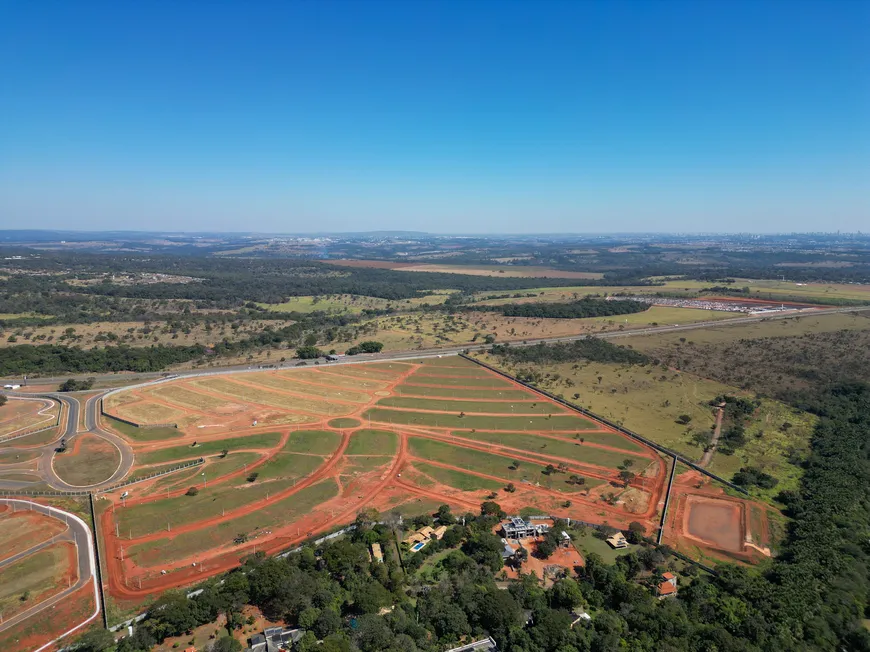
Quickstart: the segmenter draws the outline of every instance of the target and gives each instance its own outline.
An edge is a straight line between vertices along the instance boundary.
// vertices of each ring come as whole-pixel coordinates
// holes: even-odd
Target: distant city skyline
[[[76,3],[6,3],[0,13],[0,228],[299,234],[375,231],[416,231],[449,234],[792,233],[870,231],[870,57],[866,49],[870,3],[757,2],[399,2],[117,3],[84,0]]]

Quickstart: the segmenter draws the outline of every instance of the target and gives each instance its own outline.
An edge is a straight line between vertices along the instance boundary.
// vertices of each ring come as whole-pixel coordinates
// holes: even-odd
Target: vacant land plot
[[[172,383],[147,390],[147,393],[168,402],[184,407],[207,411],[220,410],[223,414],[236,408],[240,410],[243,406],[223,398],[190,389],[178,383]]]
[[[505,479],[505,481],[523,481],[552,484],[552,488],[568,492],[576,491],[576,488],[565,483],[566,476],[553,474],[549,475],[545,474],[545,466],[523,461],[519,467],[514,464],[515,460],[509,457],[470,449],[424,438],[411,437],[408,442],[411,454],[425,461],[436,462],[457,467],[461,470],[473,471]],[[599,479],[587,478],[585,488],[589,488],[602,483]]]
[[[273,374],[253,374],[245,376],[245,382],[295,394],[313,396],[350,402],[365,403],[372,399],[369,394],[344,388],[336,388],[309,382],[300,382],[295,380],[290,375],[280,376]]]
[[[444,485],[465,491],[475,491],[479,490],[498,491],[504,487],[503,483],[491,479],[485,478],[453,469],[441,467],[423,462],[415,462],[414,467],[429,476],[436,481]]]
[[[12,512],[10,510],[0,515],[0,561],[27,550],[41,543],[66,530],[67,526],[60,520],[46,516],[36,512],[24,511]]]
[[[113,413],[122,418],[141,424],[159,424],[174,423],[183,418],[185,414],[182,410],[169,407],[161,404],[146,400],[133,403],[128,403],[122,406],[113,408]]]
[[[344,454],[351,455],[394,455],[398,448],[398,437],[396,433],[391,431],[363,429],[355,432],[351,435],[349,446]]]
[[[394,389],[395,393],[402,396],[413,396],[443,398],[459,398],[489,400],[528,400],[529,394],[523,390],[515,389],[461,389],[419,385],[401,384]]]
[[[52,461],[52,465],[55,471],[60,478],[71,485],[84,487],[108,480],[118,468],[121,461],[120,451],[113,443],[96,435],[84,434],[76,437],[71,448],[64,453],[55,455]]]
[[[107,414],[101,416],[103,424],[134,441],[139,441],[143,442],[152,441],[159,441],[181,437],[183,434],[179,429],[171,427],[154,427],[140,428],[116,419]]]
[[[572,459],[582,463],[611,468],[619,468],[627,459],[637,472],[649,463],[649,459],[636,456],[624,450],[617,451],[596,447],[586,438],[582,444],[578,439],[571,441],[531,434],[484,431],[456,431],[455,435],[467,439],[500,445],[536,454]],[[608,434],[604,435],[613,440],[624,439],[616,435]]]
[[[0,409],[0,437],[18,434],[34,429],[54,424],[57,418],[58,409],[57,404],[51,401],[9,399]]]
[[[0,466],[14,464],[19,464],[37,459],[41,455],[40,451],[35,450],[25,451],[10,451],[4,452],[0,448]]]
[[[388,385],[388,381],[356,376],[349,376],[344,374],[345,368],[340,369],[306,370],[301,369],[290,372],[276,372],[280,376],[285,376],[305,382],[310,382],[361,391],[374,391],[383,389]]]
[[[361,421],[355,418],[350,418],[347,417],[330,420],[328,423],[329,428],[344,429],[348,429],[357,427],[361,425]]]
[[[333,431],[319,430],[299,430],[291,432],[287,441],[282,450],[285,452],[315,454],[318,455],[330,455],[339,447],[341,440],[341,436],[337,433]]]
[[[278,433],[261,433],[244,437],[237,437],[200,443],[196,446],[181,446],[165,448],[144,453],[137,458],[140,464],[158,464],[176,460],[185,460],[218,453],[224,450],[232,451],[239,450],[258,450],[275,448],[279,443],[282,436]]]
[[[313,472],[323,464],[325,458],[321,456],[297,453],[282,453],[276,454],[254,471],[257,475],[256,482],[273,479],[286,479],[297,480],[308,475]]]
[[[180,526],[221,516],[224,512],[248,505],[255,509],[254,504],[293,485],[293,481],[288,479],[265,482],[246,483],[243,479],[239,486],[213,485],[206,488],[202,482],[197,483],[199,490],[197,495],[183,495],[162,499],[158,501],[135,504],[116,510],[116,517],[120,531],[135,538],[161,531],[171,531],[172,526]]]
[[[12,447],[17,448],[37,447],[58,440],[61,436],[59,428],[51,428],[33,434],[1,442],[0,443],[0,449]]]
[[[7,618],[36,604],[66,587],[66,577],[75,578],[75,552],[71,543],[59,542],[32,554],[13,564],[0,568],[0,611]]]
[[[352,412],[356,407],[319,400],[271,391],[257,387],[239,379],[207,378],[208,379],[192,381],[194,385],[203,389],[250,403],[276,407],[291,411],[300,411],[316,415],[331,415],[338,416]]]
[[[159,539],[153,542],[135,545],[130,548],[129,554],[139,565],[148,566],[185,559],[195,555],[207,554],[211,550],[223,546],[232,546],[234,538],[240,534],[249,534],[295,520],[310,512],[318,505],[336,496],[339,486],[332,480],[328,480],[303,489],[285,499],[261,507],[242,517],[212,525],[199,530]]]
[[[453,429],[492,429],[516,431],[526,430],[539,431],[565,431],[589,429],[594,427],[591,421],[578,416],[568,415],[557,415],[548,417],[536,416],[494,416],[472,415],[459,416],[459,414],[406,411],[397,409],[373,408],[364,413],[364,417],[382,423],[429,426]]]
[[[514,387],[509,382],[496,376],[484,377],[454,378],[434,378],[422,376],[415,376],[404,382],[401,386],[407,388],[419,386],[459,387],[482,388],[511,389]]]
[[[531,395],[525,394],[525,401],[505,401],[499,402],[451,400],[443,400],[402,396],[383,398],[376,405],[384,407],[406,408],[412,410],[421,410],[447,412],[485,413],[508,414],[563,414],[567,411],[558,405],[548,401],[533,401]]]

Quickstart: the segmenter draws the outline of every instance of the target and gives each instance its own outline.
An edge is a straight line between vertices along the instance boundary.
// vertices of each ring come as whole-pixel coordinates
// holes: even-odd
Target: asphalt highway
[[[722,327],[793,318],[800,316],[816,316],[866,311],[870,310],[870,306],[859,306],[827,309],[815,309],[739,317],[731,319],[662,326],[595,333],[590,336],[605,339],[618,339],[640,335],[688,331],[712,327]],[[29,380],[43,384],[59,384],[72,377],[78,379],[95,378],[97,382],[122,381],[126,379],[132,384],[137,382],[165,378],[165,377],[198,376],[206,374],[246,371],[264,366],[259,363],[255,365],[231,365],[220,367],[210,367],[206,370],[163,371],[162,372],[66,375],[61,377],[42,378],[30,375]],[[353,357],[352,361],[388,360],[427,357],[433,355],[453,355],[466,350],[483,350],[491,346],[484,344],[465,344],[442,348],[434,348],[372,354],[361,354]],[[567,342],[584,339],[591,334],[498,342],[508,343],[512,346],[529,346],[542,343]],[[3,383],[21,383],[20,377],[3,379]],[[296,361],[267,366],[295,367]],[[33,394],[21,393],[22,396],[33,396]],[[351,362],[350,358],[341,362]]]

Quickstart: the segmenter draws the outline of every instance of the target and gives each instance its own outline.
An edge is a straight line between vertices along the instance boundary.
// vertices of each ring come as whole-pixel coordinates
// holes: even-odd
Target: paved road
[[[64,634],[65,636],[77,630],[95,618],[100,613],[100,601],[96,578],[96,557],[91,531],[87,524],[77,516],[53,507],[25,500],[0,498],[0,504],[8,505],[16,510],[31,510],[66,522],[69,529],[65,534],[75,543],[77,552],[78,578],[75,584],[42,602],[4,621],[0,626],[0,632],[15,626],[26,619],[34,616],[50,608],[54,605],[64,600],[73,593],[89,583],[93,584],[96,610],[89,618]],[[46,544],[41,544],[15,557],[20,558],[41,548]],[[41,650],[51,644],[46,644]]]
[[[671,325],[597,333],[590,336],[605,339],[615,339],[650,334],[688,331],[705,328],[712,326],[721,327],[793,318],[797,316],[815,316],[866,311],[870,310],[870,306],[850,307],[796,311],[733,318],[724,320],[697,322],[689,324]],[[59,384],[70,377],[83,379],[93,377],[98,382],[122,381],[127,380],[131,383],[159,379],[166,377],[195,376],[205,373],[230,373],[249,370],[259,365],[230,365],[222,367],[210,367],[207,371],[197,370],[170,372],[152,372],[133,374],[104,374],[100,375],[88,374],[48,378],[30,377],[30,381],[42,384]],[[384,360],[410,358],[439,354],[446,355],[455,354],[465,350],[482,350],[490,346],[483,344],[464,344],[451,347],[373,354],[363,354],[353,357],[354,361]],[[528,346],[540,343],[567,342],[587,338],[588,334],[569,336],[531,339],[509,342],[513,346]],[[7,378],[3,382],[20,382],[20,378]],[[288,368],[294,365],[296,361],[282,364]],[[21,396],[35,396],[32,394],[20,393]]]
[[[46,393],[48,394],[30,395],[58,400],[64,407],[63,413],[66,419],[62,435],[56,440],[39,448],[41,454],[38,461],[38,474],[41,480],[57,491],[73,491],[94,490],[110,486],[119,482],[126,476],[134,462],[134,455],[131,446],[117,435],[100,428],[98,419],[99,401],[102,394],[89,398],[85,405],[85,430],[79,433],[79,423],[81,404],[77,398],[63,393]],[[70,484],[59,477],[54,470],[52,462],[57,454],[56,450],[59,439],[64,438],[68,447],[73,447],[76,437],[89,433],[112,443],[119,451],[119,465],[110,477],[98,483],[82,487]],[[0,489],[13,490],[28,490],[30,483],[4,479],[0,475]],[[6,447],[3,451],[14,452],[32,452],[33,448]]]

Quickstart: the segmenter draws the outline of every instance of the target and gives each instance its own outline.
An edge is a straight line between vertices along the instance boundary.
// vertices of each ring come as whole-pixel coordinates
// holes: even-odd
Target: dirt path
[[[715,426],[712,439],[710,445],[705,451],[699,463],[702,468],[706,468],[710,464],[718,446],[721,433],[722,424],[724,416],[724,403],[717,407],[717,412]]]

